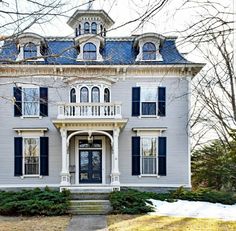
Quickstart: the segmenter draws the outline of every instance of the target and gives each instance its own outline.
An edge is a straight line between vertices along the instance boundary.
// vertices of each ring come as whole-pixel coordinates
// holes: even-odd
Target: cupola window
[[[149,42],[148,42],[144,44],[143,47],[143,60],[156,60],[156,47],[153,43]]]
[[[96,46],[92,43],[87,43],[84,45],[83,52],[83,59],[86,60],[96,60],[97,58]]]
[[[84,34],[89,34],[90,32],[90,26],[88,22],[87,22],[85,23],[84,24]]]
[[[97,34],[97,23],[95,22],[94,21],[91,25],[91,30],[92,34]]]
[[[37,47],[34,43],[30,42],[24,45],[24,59],[34,58],[37,57]]]

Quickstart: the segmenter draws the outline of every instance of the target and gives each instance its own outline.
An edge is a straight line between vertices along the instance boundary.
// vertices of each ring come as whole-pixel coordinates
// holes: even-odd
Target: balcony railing
[[[121,111],[121,103],[59,103],[58,106],[58,119],[75,118],[73,119],[80,118],[122,118]]]

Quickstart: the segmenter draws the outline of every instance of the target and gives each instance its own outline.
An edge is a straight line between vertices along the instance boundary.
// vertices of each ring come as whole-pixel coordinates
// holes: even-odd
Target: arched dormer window
[[[89,34],[90,32],[90,26],[88,22],[85,22],[84,25],[84,34]]]
[[[83,52],[83,59],[86,60],[96,60],[97,58],[96,46],[92,43],[87,43],[84,45]]]
[[[76,103],[76,92],[75,88],[72,88],[70,92],[70,103]]]
[[[91,102],[100,102],[100,92],[98,87],[93,87],[91,93]]]
[[[97,34],[97,24],[98,23],[94,22],[91,24],[91,33],[93,34]]]
[[[156,60],[156,48],[155,44],[152,43],[152,42],[148,42],[144,44],[142,49],[143,59],[144,60]]]
[[[34,43],[30,42],[24,45],[24,59],[28,59],[30,58],[37,57],[37,47]]]
[[[80,102],[83,103],[89,102],[89,97],[88,88],[84,87],[82,87],[80,91]]]
[[[110,102],[110,92],[108,88],[105,88],[104,93],[104,102]]]

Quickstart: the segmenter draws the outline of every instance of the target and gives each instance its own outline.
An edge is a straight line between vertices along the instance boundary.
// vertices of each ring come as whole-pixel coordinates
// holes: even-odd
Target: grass
[[[45,217],[41,216],[37,217],[6,217],[0,216],[0,230],[3,231],[65,231],[68,225],[70,218],[69,216],[59,216]]]
[[[232,231],[236,230],[236,222],[223,221],[214,219],[198,219],[194,218],[176,217],[171,217],[151,215],[142,215],[144,216],[136,215],[108,215],[108,221],[109,231],[150,231],[154,231],[152,230],[159,231],[159,230],[172,231],[218,231],[222,230],[223,231],[227,230],[228,231]]]

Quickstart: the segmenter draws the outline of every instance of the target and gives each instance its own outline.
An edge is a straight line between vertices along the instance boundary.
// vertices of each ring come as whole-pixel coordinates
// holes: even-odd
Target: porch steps
[[[81,199],[83,200],[71,200],[70,202],[71,204],[69,209],[69,213],[75,215],[102,215],[107,214],[112,211],[112,208],[109,200],[100,200],[96,199],[88,200]]]

